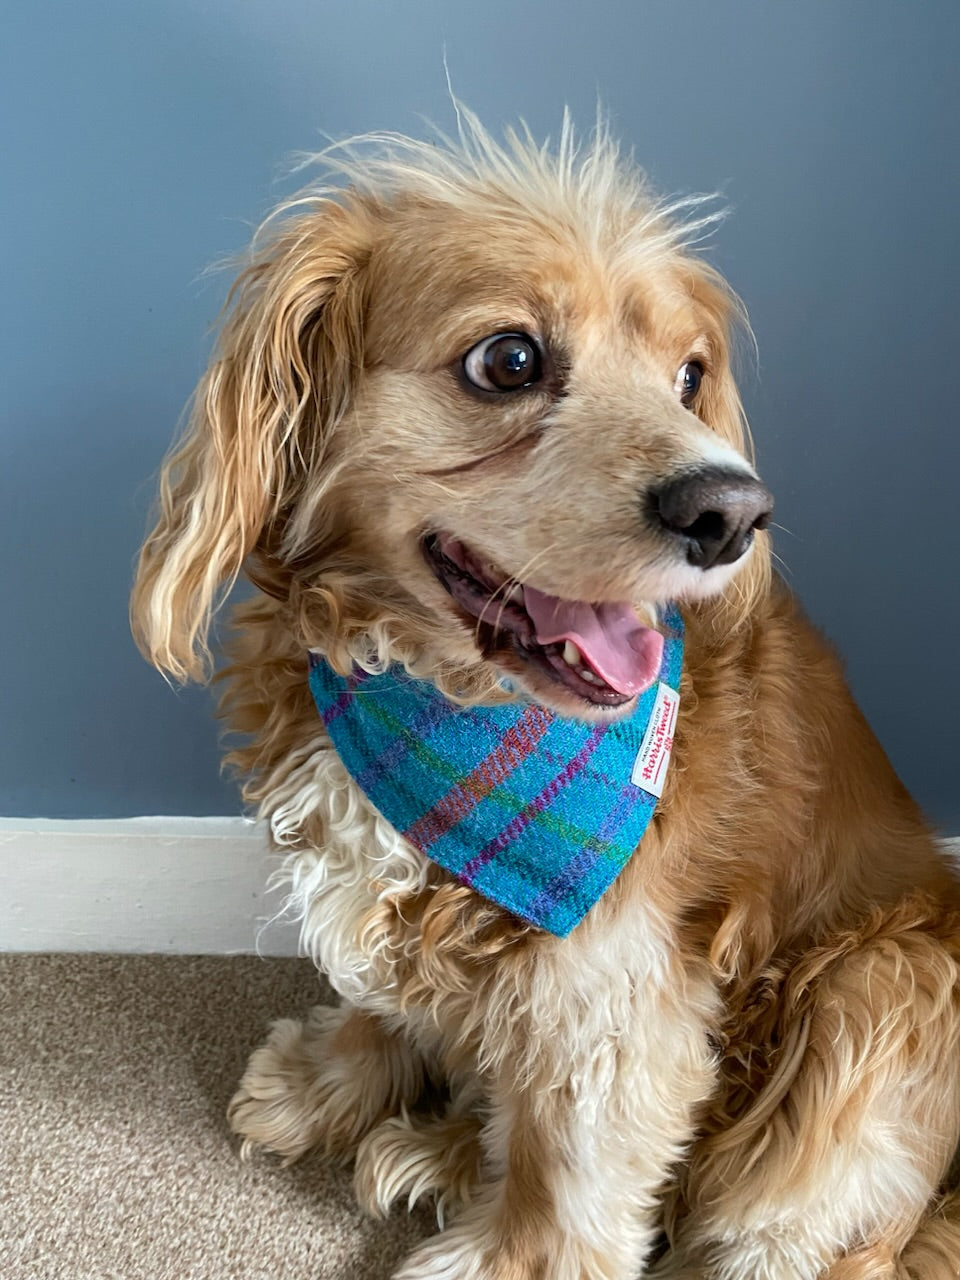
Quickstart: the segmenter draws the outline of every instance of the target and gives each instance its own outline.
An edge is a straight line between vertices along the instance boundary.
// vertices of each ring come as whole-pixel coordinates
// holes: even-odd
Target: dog
[[[272,1026],[228,1108],[245,1153],[261,1147],[292,1161],[313,1146],[353,1163],[359,1203],[382,1216],[398,1201],[433,1200],[442,1229],[400,1264],[395,1280],[620,1280],[643,1275],[730,1280],[939,1280],[960,1275],[960,1198],[949,1172],[960,1138],[960,894],[956,877],[847,691],[838,662],[771,569],[770,495],[757,475],[730,361],[743,314],[735,296],[695,248],[712,216],[701,202],[658,200],[603,126],[579,141],[568,121],[552,150],[521,131],[496,141],[466,112],[457,140],[425,143],[385,134],[330,151],[337,177],[289,202],[261,229],[229,301],[217,351],[198,389],[186,434],[162,469],[158,519],[142,550],[132,602],[133,630],[146,657],[175,681],[209,675],[211,618],[242,572],[256,589],[236,610],[222,704],[248,801],[269,823],[303,942],[342,1002]],[[488,846],[431,856],[493,797],[498,862],[483,882]],[[647,824],[624,858],[594,876],[627,809]],[[592,770],[585,759],[629,730],[641,740],[637,757]],[[546,799],[572,806],[577,771],[589,787],[591,814],[543,809]],[[460,736],[448,759],[423,725],[434,717]],[[536,773],[534,800],[505,796],[527,763]],[[407,699],[396,720],[369,728],[388,695]],[[574,734],[569,760],[542,734]]]

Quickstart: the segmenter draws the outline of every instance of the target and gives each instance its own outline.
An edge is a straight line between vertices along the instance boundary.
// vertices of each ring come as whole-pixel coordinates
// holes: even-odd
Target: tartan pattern
[[[629,780],[657,695],[658,681],[640,697],[636,711],[626,720],[599,725],[566,719],[534,703],[462,708],[449,703],[431,684],[410,678],[399,666],[374,676],[357,669],[348,677],[339,676],[319,656],[310,654],[309,681],[318,710],[343,763],[380,813],[420,851],[484,896],[556,936],[565,936],[605,892],[637,848],[657,800]],[[659,680],[677,690],[682,666],[683,621],[672,606],[663,619],[665,645]]]

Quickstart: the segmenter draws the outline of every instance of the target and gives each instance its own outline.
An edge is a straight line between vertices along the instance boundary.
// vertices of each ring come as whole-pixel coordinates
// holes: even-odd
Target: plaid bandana
[[[348,678],[337,675],[319,656],[310,654],[310,685],[318,710],[344,765],[380,813],[422,853],[482,895],[543,930],[565,937],[605,892],[633,854],[649,822],[661,791],[675,725],[683,647],[683,622],[676,608],[667,610],[662,626],[665,642],[659,680],[640,696],[635,712],[628,719],[596,725],[566,718],[534,703],[461,708],[450,703],[431,684],[410,678],[399,666],[377,676],[355,670]]]

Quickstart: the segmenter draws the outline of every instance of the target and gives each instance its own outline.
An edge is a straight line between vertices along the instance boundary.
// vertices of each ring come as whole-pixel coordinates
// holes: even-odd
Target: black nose
[[[681,474],[648,494],[648,510],[654,523],[685,543],[687,562],[704,570],[720,565],[733,563],[743,555],[752,541],[754,530],[767,527],[773,507],[772,495],[758,480],[746,473],[720,467],[708,467]]]

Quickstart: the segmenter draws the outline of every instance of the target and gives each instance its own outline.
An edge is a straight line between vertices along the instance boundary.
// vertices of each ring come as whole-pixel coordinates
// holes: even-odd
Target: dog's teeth
[[[522,603],[523,599],[522,588],[518,585],[512,585],[504,594],[505,601],[515,603]]]
[[[575,667],[580,667],[583,661],[582,656],[577,646],[572,641],[566,640],[562,654],[563,660],[569,665]]]
[[[634,605],[634,610],[637,615],[639,621],[648,628],[655,629],[658,625],[659,620],[656,606],[651,604]]]
[[[600,685],[604,683],[595,673],[584,667],[581,667],[578,672],[581,677],[592,684]]]

